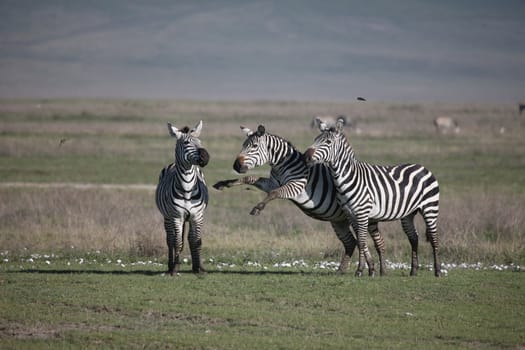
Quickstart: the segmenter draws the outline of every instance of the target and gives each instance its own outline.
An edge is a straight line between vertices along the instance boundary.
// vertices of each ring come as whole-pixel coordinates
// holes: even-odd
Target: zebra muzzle
[[[234,161],[233,168],[236,172],[241,173],[245,173],[249,170],[248,169],[244,164],[244,157],[240,156]]]
[[[315,152],[315,148],[308,148],[303,154],[303,159],[307,165],[311,165],[311,164],[315,163],[315,160],[313,158]]]
[[[202,167],[205,167],[208,163],[210,158],[209,154],[206,149],[202,148],[200,148],[199,151],[199,158],[198,165]]]

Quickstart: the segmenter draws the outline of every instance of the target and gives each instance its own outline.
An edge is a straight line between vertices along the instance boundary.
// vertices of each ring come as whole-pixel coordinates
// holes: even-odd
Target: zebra
[[[159,182],[156,189],[156,204],[164,219],[164,225],[168,250],[168,273],[173,276],[179,272],[180,264],[180,255],[183,248],[184,231],[185,223],[189,221],[189,229],[188,238],[192,260],[192,272],[197,273],[205,273],[201,263],[200,253],[201,249],[201,234],[205,211],[208,201],[208,192],[203,173],[200,167],[205,167],[209,160],[209,154],[202,146],[199,138],[202,128],[202,120],[192,129],[185,127],[180,130],[169,123],[167,124],[170,135],[176,138],[175,155],[175,162],[163,168],[159,176]]]
[[[360,257],[357,274],[361,276],[364,265],[363,256],[366,260],[370,259],[365,240],[367,226],[381,221],[401,219],[402,227],[410,242],[412,250],[411,275],[416,275],[418,267],[418,234],[414,224],[414,216],[418,213],[422,214],[426,227],[426,235],[432,247],[434,262],[434,273],[437,278],[441,273],[440,265],[438,261],[438,246],[437,223],[439,211],[439,185],[433,174],[423,166],[416,164],[408,164],[392,166],[373,165],[357,160],[353,150],[342,131],[343,127],[342,121],[338,121],[335,127],[330,128],[324,123],[320,123],[320,134],[316,137],[312,146],[305,151],[305,160],[309,165],[322,163],[328,164],[337,187],[339,201],[350,219],[357,236],[358,248],[366,250]]]
[[[450,117],[444,116],[439,116],[434,119],[433,122],[436,132],[440,134],[446,134],[450,131],[452,131],[456,134],[460,133],[460,128],[458,122],[454,119]]]
[[[322,164],[308,168],[304,162],[302,153],[289,141],[279,136],[267,133],[263,125],[259,125],[256,132],[241,126],[241,130],[246,134],[247,138],[243,144],[240,152],[233,165],[234,170],[242,174],[255,167],[268,163],[271,167],[270,178],[248,176],[237,179],[219,181],[212,186],[219,190],[238,185],[252,185],[268,194],[266,198],[252,209],[250,215],[259,215],[269,201],[279,198],[291,200],[296,206],[308,216],[321,221],[329,221],[338,238],[343,244],[345,250],[338,269],[338,273],[344,273],[347,269],[349,261],[356,245],[356,240],[350,229],[350,224],[336,200],[336,189],[328,168]],[[370,232],[380,259],[380,273],[383,274],[385,270],[384,253],[384,241],[376,226],[370,226]],[[369,274],[373,275],[375,271],[373,262],[369,260]]]
[[[331,115],[321,115],[317,116],[314,116],[311,121],[310,126],[313,130],[319,127],[320,120],[330,125],[335,125],[338,119],[342,118],[344,120],[344,124],[342,124],[346,127],[352,128],[354,127],[354,123],[352,119],[344,115],[340,115],[336,117],[335,117]]]

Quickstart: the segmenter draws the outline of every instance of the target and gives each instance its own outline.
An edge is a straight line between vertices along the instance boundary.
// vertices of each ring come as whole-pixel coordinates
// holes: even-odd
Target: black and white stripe
[[[180,264],[179,258],[183,248],[184,231],[185,223],[189,221],[189,229],[188,238],[192,260],[192,269],[194,273],[199,273],[204,271],[201,265],[200,253],[201,249],[201,233],[203,225],[204,214],[208,201],[208,192],[203,173],[200,167],[205,167],[209,160],[209,154],[201,145],[199,138],[202,127],[202,120],[192,130],[187,127],[180,130],[168,123],[168,128],[170,135],[176,138],[175,155],[175,162],[169,165],[162,170],[159,177],[159,181],[156,191],[156,204],[159,210],[164,217],[164,225],[167,237],[168,253],[168,272],[172,275],[178,272]]]
[[[320,124],[321,135],[317,136],[314,143],[305,153],[305,160],[310,164],[328,164],[337,187],[338,199],[351,221],[357,234],[358,247],[366,252],[360,255],[370,260],[366,246],[366,234],[368,225],[381,221],[401,219],[403,229],[409,239],[412,249],[412,260],[411,275],[416,275],[418,266],[418,234],[414,225],[414,217],[417,213],[421,214],[426,226],[426,235],[432,246],[434,258],[434,269],[436,277],[440,275],[440,266],[437,255],[438,247],[437,222],[439,210],[439,188],[437,180],[429,170],[419,164],[409,164],[393,166],[382,166],[369,164],[356,159],[352,148],[342,131],[343,124],[340,120],[335,127],[329,128],[324,123]],[[360,259],[357,275],[361,273],[364,267],[364,261]]]
[[[343,272],[347,269],[349,260],[356,246],[356,240],[350,228],[350,223],[338,204],[336,198],[337,192],[328,167],[320,164],[310,168],[306,166],[301,153],[288,141],[278,136],[266,132],[264,127],[260,125],[256,132],[241,127],[247,138],[243,145],[240,153],[234,163],[234,169],[241,174],[255,167],[268,163],[271,167],[270,178],[250,176],[237,179],[220,181],[213,186],[218,189],[246,184],[254,186],[268,194],[264,200],[255,206],[251,212],[252,215],[259,215],[269,201],[276,199],[289,199],[308,216],[318,220],[329,221],[338,237],[344,245],[345,251],[338,271]],[[384,242],[376,226],[369,230],[380,258],[382,274],[384,271]],[[374,274],[374,266],[372,261],[368,261],[370,274]]]

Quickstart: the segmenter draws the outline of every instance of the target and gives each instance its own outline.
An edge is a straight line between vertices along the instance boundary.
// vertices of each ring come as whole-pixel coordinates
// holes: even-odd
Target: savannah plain
[[[136,348],[245,349],[452,348],[525,348],[525,284],[525,115],[519,115],[516,105],[438,104],[397,104],[371,101],[340,103],[264,101],[230,102],[151,100],[1,100],[0,105],[0,348]],[[232,166],[244,140],[240,125],[254,129],[262,123],[268,131],[292,141],[301,151],[310,145],[319,131],[310,127],[311,119],[318,114],[348,115],[357,125],[345,131],[359,159],[378,164],[420,163],[432,170],[440,183],[441,195],[439,226],[441,260],[447,273],[441,278],[433,278],[430,246],[422,237],[419,247],[421,268],[417,277],[408,277],[410,247],[398,221],[379,225],[386,241],[389,266],[386,277],[353,277],[353,264],[346,275],[337,275],[334,270],[343,250],[329,224],[308,218],[290,202],[275,199],[257,218],[248,213],[265,195],[247,185],[218,191],[210,186],[220,180],[237,178]],[[189,263],[183,264],[181,276],[166,277],[166,250],[162,219],[155,206],[154,191],[160,169],[173,160],[174,143],[165,127],[168,120],[178,127],[195,125],[200,119],[204,123],[201,139],[212,159],[204,170],[210,193],[203,240],[203,262],[209,273],[203,277],[192,276]],[[436,134],[432,121],[436,116],[450,116],[459,122],[460,133]],[[270,168],[261,166],[250,174],[267,177]],[[182,256],[190,258],[187,247]]]

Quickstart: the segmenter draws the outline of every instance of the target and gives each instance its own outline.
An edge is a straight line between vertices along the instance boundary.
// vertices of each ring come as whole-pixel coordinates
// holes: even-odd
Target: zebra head
[[[307,164],[310,165],[317,163],[332,163],[339,157],[339,153],[341,150],[341,145],[344,141],[345,137],[343,133],[344,119],[338,118],[335,126],[330,126],[319,118],[316,121],[321,132],[315,139],[313,144],[304,152],[304,159]]]
[[[184,164],[193,165],[197,165],[202,167],[206,166],[209,160],[209,154],[206,149],[201,147],[201,142],[199,138],[202,128],[202,119],[195,127],[191,129],[187,126],[181,129],[180,130],[170,123],[167,124],[170,135],[176,138],[175,155],[176,161]]]
[[[246,134],[247,138],[243,144],[240,152],[233,165],[234,170],[239,173],[245,173],[249,170],[262,165],[270,161],[267,144],[265,128],[263,125],[259,125],[255,132],[245,127],[241,126],[241,130]]]

